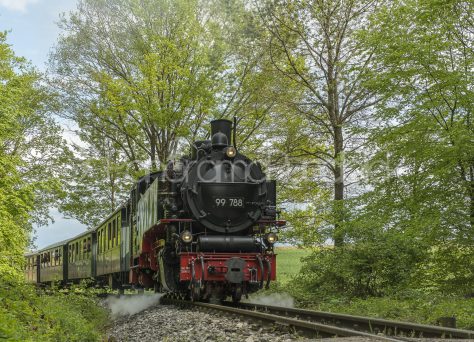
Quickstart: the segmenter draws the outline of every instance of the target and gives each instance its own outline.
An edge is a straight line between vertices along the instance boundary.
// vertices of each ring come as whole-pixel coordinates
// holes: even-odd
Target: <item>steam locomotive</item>
[[[276,182],[267,180],[259,163],[252,161],[237,150],[235,144],[235,121],[220,119],[211,122],[211,140],[193,142],[191,155],[168,163],[166,170],[148,174],[137,181],[127,201],[95,228],[71,239],[54,244],[34,253],[27,254],[25,276],[28,281],[38,283],[60,282],[65,284],[91,278],[100,283],[122,290],[128,286],[143,289],[153,288],[157,292],[171,292],[197,300],[219,301],[229,296],[235,301],[240,301],[241,297],[269,285],[276,276],[276,257],[273,247],[278,238],[277,230],[286,223],[277,219],[276,200]]]

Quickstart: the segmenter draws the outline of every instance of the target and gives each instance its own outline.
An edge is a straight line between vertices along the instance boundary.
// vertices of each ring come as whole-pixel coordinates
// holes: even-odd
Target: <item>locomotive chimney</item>
[[[213,137],[219,132],[223,134],[227,137],[227,142],[226,146],[231,144],[231,139],[232,121],[224,119],[217,119],[219,120],[215,120],[211,121],[211,137]]]

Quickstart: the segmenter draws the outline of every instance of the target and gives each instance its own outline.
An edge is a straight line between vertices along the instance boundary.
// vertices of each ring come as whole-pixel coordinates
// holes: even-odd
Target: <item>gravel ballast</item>
[[[141,302],[110,302],[106,305],[111,309],[112,320],[107,330],[107,342],[117,341],[137,342],[158,341],[233,341],[246,342],[269,341],[318,341],[322,339],[308,339],[288,332],[286,327],[278,327],[245,320],[236,316],[230,316],[224,313],[219,313],[214,311],[204,312],[195,308],[179,308],[175,306],[155,304],[144,309],[143,297]],[[378,340],[360,337],[348,337],[346,338],[331,338],[323,340],[334,342],[366,342]],[[408,339],[414,342],[428,342],[440,341],[447,342],[453,340],[427,339]]]
[[[157,341],[173,342],[184,341],[231,341],[246,342],[269,341],[281,342],[292,341],[318,341],[322,339],[309,339],[286,332],[284,326],[280,329],[273,327],[245,321],[236,317],[231,317],[213,312],[205,312],[188,308],[184,309],[169,305],[156,305],[135,314],[116,317],[113,321],[107,332],[108,342]],[[346,338],[332,338],[324,340],[334,342],[371,342],[377,339],[354,337]]]

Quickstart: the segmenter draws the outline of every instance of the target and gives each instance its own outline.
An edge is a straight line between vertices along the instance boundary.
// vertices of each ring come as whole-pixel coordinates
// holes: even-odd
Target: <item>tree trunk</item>
[[[157,154],[157,137],[154,131],[153,131],[150,138],[150,151],[151,167],[152,171],[156,171],[157,169],[157,164],[156,160]]]
[[[474,166],[470,166],[470,182],[469,187],[470,207],[470,219],[471,231],[471,235],[474,236]]]
[[[343,228],[344,214],[344,162],[343,139],[343,135],[342,126],[339,125],[334,127],[334,139],[335,155],[334,178],[334,241],[334,245],[337,247],[342,246],[344,242],[344,233]]]

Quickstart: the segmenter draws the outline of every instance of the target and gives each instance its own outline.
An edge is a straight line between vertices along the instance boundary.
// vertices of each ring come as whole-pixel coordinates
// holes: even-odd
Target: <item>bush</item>
[[[460,296],[474,296],[474,247],[466,245],[461,245],[454,242],[447,242],[440,246],[432,247],[426,259],[418,265],[417,273],[413,280],[412,287],[422,289],[426,292],[442,293],[448,295],[454,294]]]
[[[405,242],[391,241],[362,242],[338,248],[328,248],[317,250],[303,260],[303,266],[300,273],[292,282],[293,292],[299,292],[299,297],[304,301],[306,296],[308,300],[336,296],[357,297],[380,296],[394,293],[405,287],[411,280],[414,271],[422,255],[418,248]]]
[[[51,291],[47,294],[36,289],[30,285],[23,284],[1,283],[0,288],[0,339],[16,341],[99,341],[101,337],[101,328],[105,325],[107,318],[107,312],[98,306],[94,299],[87,296],[72,293],[66,294],[55,291]]]

